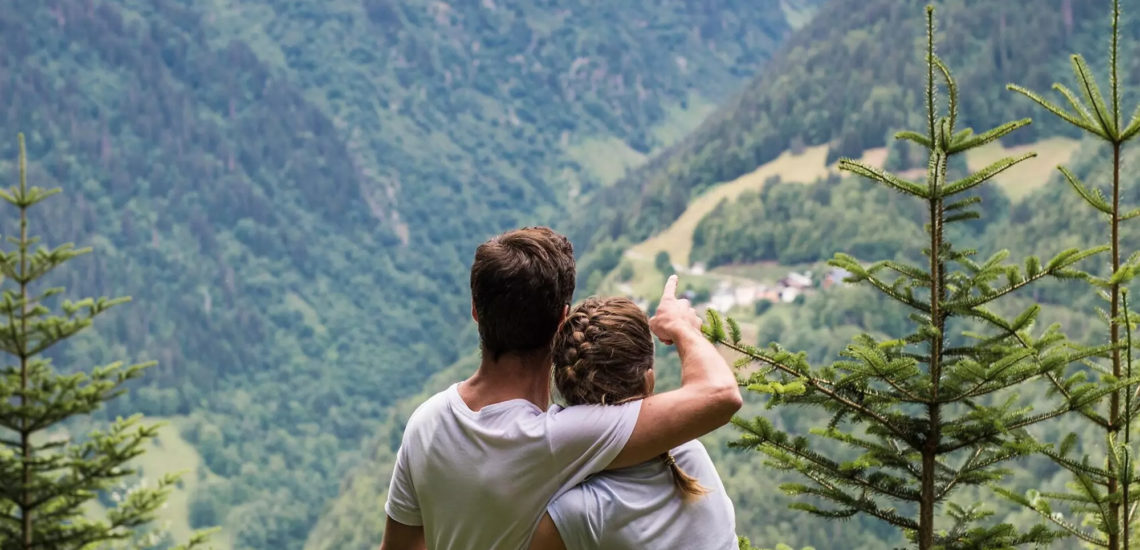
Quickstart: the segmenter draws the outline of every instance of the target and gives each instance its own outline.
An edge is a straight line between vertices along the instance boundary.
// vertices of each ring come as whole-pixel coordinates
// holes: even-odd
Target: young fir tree
[[[1114,0],[1109,58],[1109,99],[1103,96],[1091,69],[1079,54],[1071,57],[1079,94],[1058,83],[1053,87],[1070,104],[1071,110],[1055,104],[1035,93],[1016,85],[1008,87],[1028,97],[1049,111],[1108,144],[1112,152],[1111,199],[1105,197],[1099,186],[1088,186],[1066,168],[1058,167],[1074,191],[1105,220],[1111,257],[1111,273],[1106,277],[1087,276],[1092,290],[1108,302],[1109,310],[1105,317],[1110,351],[1099,361],[1087,361],[1089,369],[1074,376],[1091,376],[1103,384],[1118,387],[1120,379],[1131,379],[1131,340],[1122,331],[1130,333],[1124,294],[1140,263],[1140,257],[1133,253],[1125,262],[1120,233],[1121,224],[1140,215],[1140,209],[1128,210],[1121,202],[1121,162],[1123,145],[1140,133],[1140,107],[1125,127],[1121,105],[1121,92],[1117,76],[1120,9],[1119,0]],[[1140,496],[1133,486],[1136,481],[1133,450],[1130,446],[1131,432],[1140,411],[1140,401],[1136,394],[1140,387],[1131,385],[1109,393],[1103,401],[1080,411],[1093,433],[1103,434],[1101,442],[1071,434],[1057,448],[1044,451],[1057,464],[1073,475],[1072,493],[1041,493],[1034,491],[1025,496],[1005,492],[1006,496],[1037,511],[1064,532],[1095,546],[1117,550],[1130,548],[1131,528]],[[1074,457],[1078,446],[1090,451],[1100,445],[1106,450],[1098,459]],[[1081,519],[1092,517],[1097,532],[1086,531],[1081,525]]]
[[[27,186],[24,141],[22,133],[19,137],[19,184],[0,192],[0,197],[18,210],[18,235],[6,239],[15,249],[0,252],[0,351],[9,359],[0,361],[0,550],[58,550],[118,547],[127,543],[137,548],[157,539],[157,532],[149,526],[178,476],[166,475],[152,488],[137,488],[128,492],[103,518],[93,517],[91,501],[136,473],[129,463],[145,451],[145,446],[157,434],[157,427],[142,425],[138,417],[114,421],[106,431],[95,431],[81,438],[72,438],[65,425],[66,420],[91,413],[123,391],[123,384],[141,375],[150,364],[128,365],[119,362],[69,374],[56,373],[44,351],[91,325],[93,318],[128,299],[85,299],[75,302],[58,299],[63,289],[41,287],[43,277],[67,261],[89,251],[67,244],[54,248],[37,247],[38,240],[29,235],[28,209],[60,191]],[[195,535],[186,547],[198,546],[204,542],[205,533]],[[52,304],[57,303],[58,314],[52,312]]]
[[[774,346],[763,350],[741,343],[739,326],[710,313],[709,337],[744,354],[738,366],[759,363],[747,382],[749,390],[770,394],[771,406],[795,405],[822,409],[832,415],[829,425],[811,431],[821,442],[785,433],[763,418],[733,421],[746,433],[734,445],[762,452],[773,467],[799,473],[805,481],[782,486],[791,495],[804,497],[791,506],[831,519],[868,514],[902,530],[922,550],[937,548],[1004,548],[1018,544],[1047,542],[1057,535],[1043,526],[1021,534],[1010,525],[982,526],[977,521],[990,514],[977,505],[966,506],[952,500],[957,489],[992,483],[1006,475],[1002,464],[1041,447],[1027,432],[1026,427],[1084,407],[1112,390],[1077,381],[1066,382],[1055,403],[1033,409],[1018,398],[1015,387],[1046,375],[1058,376],[1067,365],[1104,351],[1071,347],[1055,325],[1035,336],[1032,329],[1040,308],[1035,304],[1011,319],[994,313],[994,302],[1045,277],[1079,277],[1073,265],[1098,251],[1067,250],[1044,264],[1032,256],[1020,266],[1006,262],[1006,251],[979,262],[973,251],[948,242],[947,226],[979,217],[977,197],[966,193],[1032,155],[1006,158],[956,181],[947,179],[950,158],[993,141],[1029,123],[1028,119],[1008,123],[979,135],[957,127],[958,90],[950,72],[934,52],[933,8],[927,7],[925,132],[901,132],[895,137],[919,144],[929,153],[925,183],[913,181],[844,158],[839,167],[911,197],[927,217],[921,265],[885,260],[869,266],[841,253],[829,263],[852,273],[849,281],[871,285],[908,311],[915,330],[888,340],[863,334],[845,349],[840,360],[826,367],[809,366],[804,356]],[[948,90],[946,110],[939,116],[939,80]]]

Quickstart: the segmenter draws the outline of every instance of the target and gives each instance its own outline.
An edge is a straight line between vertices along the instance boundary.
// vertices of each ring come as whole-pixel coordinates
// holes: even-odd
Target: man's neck
[[[514,399],[524,399],[533,403],[544,411],[549,407],[550,393],[551,359],[549,354],[535,354],[527,355],[507,354],[495,360],[485,354],[476,373],[460,384],[458,389],[460,396],[471,410],[477,411],[486,406]]]

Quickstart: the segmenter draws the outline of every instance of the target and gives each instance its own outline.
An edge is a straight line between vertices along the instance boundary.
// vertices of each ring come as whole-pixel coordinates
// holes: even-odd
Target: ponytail
[[[676,488],[680,491],[683,500],[689,502],[694,500],[709,493],[708,489],[699,484],[697,480],[682,470],[671,453],[667,452],[659,456],[669,468],[672,474]]]

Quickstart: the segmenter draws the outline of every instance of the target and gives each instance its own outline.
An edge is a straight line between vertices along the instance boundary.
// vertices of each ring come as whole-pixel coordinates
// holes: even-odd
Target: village
[[[737,275],[731,275],[709,271],[704,263],[698,262],[688,267],[673,264],[674,271],[679,274],[695,276],[714,281],[714,286],[707,290],[685,289],[680,296],[690,300],[697,309],[709,308],[724,314],[736,308],[754,309],[758,302],[779,303],[794,303],[801,297],[842,284],[851,273],[843,269],[832,267],[821,275],[811,270],[790,270],[774,281],[763,281]],[[649,297],[636,295],[631,284],[627,282],[618,284],[618,291],[634,300],[636,304],[648,312],[652,304]]]

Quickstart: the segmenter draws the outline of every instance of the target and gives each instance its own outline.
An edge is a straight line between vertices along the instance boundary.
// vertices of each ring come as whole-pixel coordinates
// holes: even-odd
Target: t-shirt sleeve
[[[601,529],[599,523],[602,519],[600,511],[589,505],[591,501],[587,496],[588,491],[581,485],[568,491],[553,501],[547,509],[558,531],[567,550],[592,550],[598,547],[600,541],[599,536]]]
[[[604,470],[619,454],[631,436],[639,414],[642,401],[638,400],[620,405],[581,405],[569,407],[548,415],[548,431],[552,457],[556,470],[561,473],[562,488],[559,493],[583,481],[590,475]]]
[[[402,445],[398,450],[385,508],[388,517],[402,524],[412,526],[422,526],[423,522],[419,502],[414,489],[409,468],[406,445]]]

